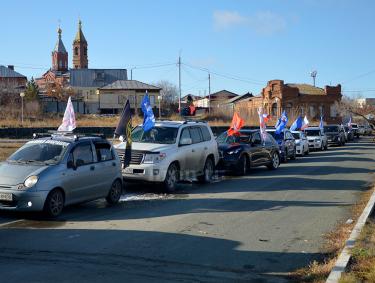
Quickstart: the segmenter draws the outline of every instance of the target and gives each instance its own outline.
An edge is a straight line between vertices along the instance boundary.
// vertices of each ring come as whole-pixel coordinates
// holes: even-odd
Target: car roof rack
[[[34,140],[36,138],[51,137],[51,138],[59,136],[69,138],[73,138],[76,140],[77,140],[84,137],[96,137],[104,139],[106,139],[106,137],[104,134],[98,133],[75,133],[72,131],[49,131],[46,133],[34,133],[33,136]]]
[[[183,122],[183,124],[186,124],[190,122],[192,123],[196,122],[194,123],[207,123],[207,122],[206,120],[194,119],[185,119]]]

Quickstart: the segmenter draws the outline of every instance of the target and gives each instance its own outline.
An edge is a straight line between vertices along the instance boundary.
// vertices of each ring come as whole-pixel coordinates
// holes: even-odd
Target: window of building
[[[272,109],[271,110],[272,114],[270,115],[275,116],[277,116],[277,103],[273,103],[272,105]]]
[[[153,107],[155,104],[155,96],[154,95],[150,95],[150,105]]]
[[[330,117],[334,118],[337,117],[337,109],[335,105],[334,104],[330,106]]]
[[[74,49],[74,54],[77,55],[78,55],[79,51],[79,49],[80,48],[76,47]]]
[[[316,116],[315,108],[312,104],[309,108],[309,116],[313,118]]]
[[[84,55],[87,56],[87,47],[85,47],[84,50]]]

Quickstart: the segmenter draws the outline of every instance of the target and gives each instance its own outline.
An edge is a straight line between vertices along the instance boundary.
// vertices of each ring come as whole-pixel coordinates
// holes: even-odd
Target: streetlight
[[[161,117],[161,104],[162,96],[160,95],[158,96],[159,108],[159,120]]]
[[[23,99],[25,95],[25,93],[23,92],[20,93],[21,101],[21,122],[23,126],[24,118],[24,111],[23,107],[24,109],[23,103]]]

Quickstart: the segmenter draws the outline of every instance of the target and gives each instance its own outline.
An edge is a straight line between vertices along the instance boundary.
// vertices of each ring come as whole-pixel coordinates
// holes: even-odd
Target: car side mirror
[[[192,139],[190,138],[184,138],[180,140],[180,144],[179,144],[180,146],[191,145],[192,143]]]
[[[67,163],[67,167],[68,169],[72,169],[75,170],[76,169],[76,165],[75,167],[73,160],[69,160]]]

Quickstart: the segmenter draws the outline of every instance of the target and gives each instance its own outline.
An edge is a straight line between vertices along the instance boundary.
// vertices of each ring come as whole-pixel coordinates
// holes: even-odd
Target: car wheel
[[[308,146],[306,153],[306,155],[309,155],[310,151]]]
[[[164,182],[164,186],[165,190],[169,193],[174,192],[176,189],[177,184],[179,180],[179,171],[178,166],[174,163],[172,163],[168,168]]]
[[[114,204],[118,203],[121,197],[122,193],[122,184],[120,180],[115,180],[112,185],[110,189],[106,198],[106,201],[110,204]]]
[[[61,214],[64,206],[64,197],[63,192],[59,189],[55,189],[49,193],[46,199],[44,206],[44,211],[47,216],[55,218]]]
[[[324,150],[327,150],[328,148],[328,143],[326,143],[324,147]]]
[[[278,168],[280,164],[280,160],[279,153],[278,155],[275,151],[272,155],[272,157],[271,164],[267,166],[269,170],[274,170]]]
[[[294,148],[294,151],[291,157],[290,158],[291,160],[295,160],[296,158],[296,148]]]
[[[205,163],[203,172],[204,174],[198,177],[198,181],[201,183],[209,183],[212,181],[214,172],[214,164],[211,158],[208,157]]]
[[[242,176],[246,175],[246,174],[248,170],[248,163],[247,159],[245,155],[242,155],[239,160],[236,167],[236,171],[237,175]]]

